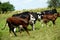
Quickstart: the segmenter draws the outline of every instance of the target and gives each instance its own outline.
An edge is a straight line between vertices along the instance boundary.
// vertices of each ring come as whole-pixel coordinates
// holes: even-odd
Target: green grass
[[[30,36],[28,36],[28,35],[24,30],[21,34],[18,32],[16,32],[18,36],[16,38],[13,34],[12,32],[12,35],[14,36],[10,37],[9,32],[8,28],[9,30],[8,26],[3,30],[1,30],[1,28],[3,28],[5,24],[6,19],[16,13],[12,12],[10,15],[10,13],[8,14],[0,14],[0,36],[0,40],[60,40],[60,19],[59,17],[56,21],[56,25],[53,27],[51,22],[47,23],[51,26],[47,27],[46,26],[45,24],[44,27],[41,27],[40,21],[39,23],[38,20],[36,24],[35,25],[35,29],[37,30],[33,31],[31,30],[31,26],[29,24],[28,29],[30,29],[29,34],[30,32]]]

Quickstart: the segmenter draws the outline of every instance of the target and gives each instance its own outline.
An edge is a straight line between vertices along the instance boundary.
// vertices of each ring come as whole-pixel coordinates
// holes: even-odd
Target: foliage
[[[9,11],[14,11],[15,10],[13,5],[8,2],[1,3],[0,1],[0,11],[2,11],[2,13]]]
[[[57,8],[55,7],[60,7],[60,0],[48,0],[47,4],[48,2],[48,7],[52,7]]]

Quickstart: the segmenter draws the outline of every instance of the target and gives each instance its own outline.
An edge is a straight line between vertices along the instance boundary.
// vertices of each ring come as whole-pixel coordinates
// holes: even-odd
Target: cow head
[[[41,12],[37,12],[39,22],[41,19]]]
[[[35,19],[33,15],[31,13],[30,15],[30,22],[34,23]]]
[[[31,13],[30,15],[30,20],[34,21],[35,19],[33,15]]]

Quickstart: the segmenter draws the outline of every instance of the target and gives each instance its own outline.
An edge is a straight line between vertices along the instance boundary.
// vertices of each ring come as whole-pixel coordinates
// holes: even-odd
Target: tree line
[[[8,2],[2,2],[4,3],[0,2],[0,14],[2,11],[2,13],[10,11],[14,11],[15,9],[14,10],[15,7],[11,4]],[[47,1],[48,5],[48,8],[53,8],[51,7],[56,8],[60,7],[60,0],[49,0]]]
[[[60,7],[60,0],[48,0],[47,3],[48,3],[48,7],[50,7],[51,9],[51,7],[55,8]]]

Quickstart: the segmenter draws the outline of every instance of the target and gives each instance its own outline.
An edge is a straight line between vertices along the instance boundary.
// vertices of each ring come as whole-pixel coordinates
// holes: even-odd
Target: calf
[[[14,31],[15,26],[19,27],[19,25],[22,25],[24,29],[25,29],[28,34],[29,34],[28,30],[27,29],[28,24],[28,20],[20,18],[15,17],[11,17],[7,19],[7,22],[9,27],[9,31],[11,34],[11,30],[13,32],[15,36],[17,36],[15,32]]]
[[[9,31],[11,34],[11,30],[13,32],[15,36],[17,36],[15,32],[14,33],[15,28],[17,27],[21,28],[18,26],[22,25],[22,26],[26,31],[28,34],[29,35],[30,35],[27,29],[27,27],[29,23],[29,21],[35,20],[33,16],[30,14],[29,15],[31,16],[26,16],[26,18],[22,19],[24,18],[15,17],[11,17],[7,18],[6,23],[7,23],[9,27]],[[31,20],[31,18],[32,18],[32,19]],[[5,28],[5,27],[4,26],[4,28]],[[15,26],[16,26],[16,27],[15,27]]]

